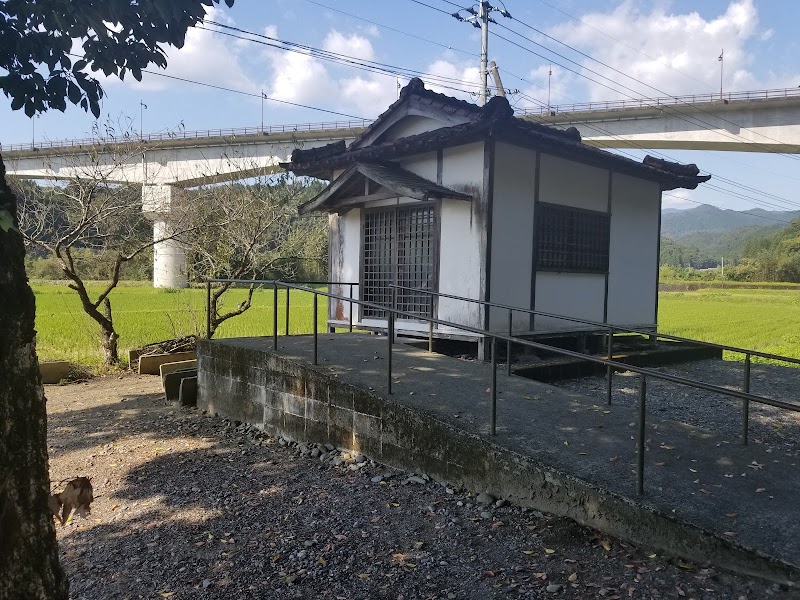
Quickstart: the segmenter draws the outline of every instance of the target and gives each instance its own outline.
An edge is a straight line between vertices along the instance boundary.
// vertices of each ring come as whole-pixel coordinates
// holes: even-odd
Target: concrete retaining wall
[[[424,412],[385,400],[372,392],[343,383],[310,366],[286,359],[275,353],[236,346],[234,342],[200,340],[198,351],[198,408],[213,414],[259,426],[272,435],[320,443],[330,443],[340,448],[358,451],[383,464],[424,473],[435,479],[473,491],[486,491],[517,504],[567,517],[610,534],[692,560],[787,583],[800,581],[796,570],[782,562],[764,556],[641,503],[607,491],[469,433],[442,422]]]

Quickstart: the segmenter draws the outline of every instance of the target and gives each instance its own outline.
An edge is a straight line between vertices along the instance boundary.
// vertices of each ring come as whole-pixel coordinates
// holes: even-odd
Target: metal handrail
[[[395,341],[395,317],[402,316],[468,332],[490,338],[492,371],[491,382],[490,433],[496,436],[497,378],[497,359],[496,346],[498,341],[504,341],[604,365],[610,368],[635,372],[641,376],[639,390],[637,450],[637,495],[643,495],[645,436],[645,422],[646,384],[647,377],[652,377],[670,382],[741,399],[747,403],[753,402],[800,413],[800,406],[752,394],[747,391],[734,390],[637,366],[627,364],[611,359],[604,359],[529,340],[522,339],[440,319],[421,315],[374,303],[308,287],[298,284],[277,280],[209,279],[207,283],[207,294],[210,299],[211,283],[237,283],[249,285],[271,285],[274,291],[273,318],[273,350],[278,351],[277,311],[278,286],[314,294],[313,364],[318,365],[318,354],[317,297],[321,296],[382,311],[387,314],[388,353],[387,358],[387,392],[392,395],[392,347]]]
[[[729,92],[722,95],[715,93],[635,99],[627,99],[612,101],[602,101],[530,107],[518,110],[517,114],[555,115],[600,110],[612,110],[632,108],[657,108],[661,106],[696,104],[707,104],[717,102],[722,102],[800,97],[800,88],[782,88],[776,89],[735,92]]]
[[[667,334],[658,332],[627,327],[563,315],[508,305],[438,292],[420,288],[390,284],[389,287],[411,291],[422,292],[444,298],[460,300],[492,307],[535,315],[565,320],[593,326],[604,329],[613,328],[614,331],[622,333],[631,333],[649,336],[653,336],[664,339],[689,343],[706,347],[710,347],[728,351],[800,365],[800,359],[787,356],[773,354],[755,350]]]

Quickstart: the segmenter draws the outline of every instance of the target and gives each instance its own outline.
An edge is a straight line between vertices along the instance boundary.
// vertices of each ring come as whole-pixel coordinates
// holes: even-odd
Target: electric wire
[[[621,40],[612,36],[600,29],[589,24],[577,17],[570,14],[558,7],[543,0],[537,0],[541,3],[579,23],[599,33],[605,37],[634,51],[645,57],[658,63],[710,89],[716,89],[706,83],[664,62]]]
[[[362,70],[389,75],[395,77],[399,76],[408,79],[415,77],[423,77],[444,88],[472,95],[476,93],[456,86],[477,86],[477,82],[472,82],[452,77],[443,76],[380,62],[354,57],[272,37],[231,26],[211,21],[205,23],[246,34],[244,36],[199,25],[197,27],[208,31],[286,51],[293,52],[313,57]],[[253,36],[260,39],[245,36]]]
[[[439,42],[405,31],[393,27],[385,24],[381,23],[335,8],[314,0],[305,0],[306,2],[338,13],[343,15],[369,23],[378,27],[404,35],[446,49],[472,56],[477,56],[477,54],[460,48],[455,47]]]
[[[279,99],[266,96],[258,93],[245,91],[200,81],[194,80],[147,69],[142,69],[140,72],[157,76],[227,92],[253,97],[260,98],[269,101],[304,108],[359,120],[369,120],[364,117],[358,116],[304,104]],[[68,53],[70,56],[85,60],[87,59],[82,55],[72,53]]]

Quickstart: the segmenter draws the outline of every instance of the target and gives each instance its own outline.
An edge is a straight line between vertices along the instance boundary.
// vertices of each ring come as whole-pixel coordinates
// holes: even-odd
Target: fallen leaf
[[[600,541],[600,545],[605,551],[610,551],[612,546],[608,540],[602,540]]]
[[[725,516],[729,518],[735,518],[739,515],[735,512],[730,512],[732,513],[726,513]]]
[[[727,532],[723,532],[723,535],[729,537],[736,537],[737,535],[737,533],[736,532],[728,531]]]
[[[554,554],[556,551],[554,549],[546,548],[544,549],[546,554]]]
[[[573,572],[568,578],[568,581],[573,582],[575,582],[576,581],[578,577],[577,573]]]
[[[532,550],[522,550],[523,554],[528,555],[533,555],[534,553],[534,551]]]
[[[766,491],[766,488],[757,488],[756,491],[756,493],[760,493]]]

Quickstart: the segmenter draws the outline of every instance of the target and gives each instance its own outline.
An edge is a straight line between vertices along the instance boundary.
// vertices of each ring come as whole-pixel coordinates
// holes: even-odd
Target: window
[[[537,268],[541,270],[604,273],[608,271],[610,227],[610,219],[609,214],[542,203],[537,206]]]
[[[435,290],[434,278],[436,261],[434,254],[434,235],[436,220],[436,210],[432,203],[413,205],[366,210],[364,220],[364,252],[363,297],[365,301],[391,307],[392,290],[389,286],[392,282],[403,286]],[[432,296],[426,293],[403,290],[397,290],[397,309],[422,316],[428,316],[431,310]],[[386,318],[386,311],[364,307],[363,317]]]

